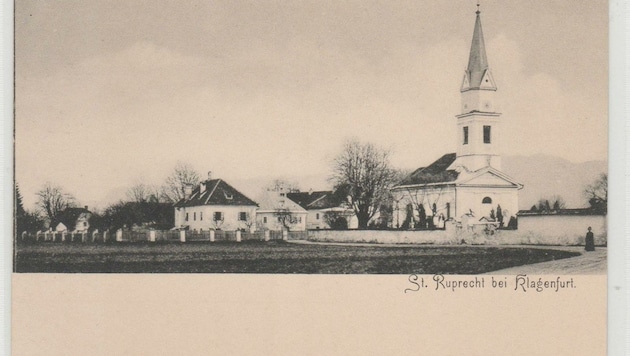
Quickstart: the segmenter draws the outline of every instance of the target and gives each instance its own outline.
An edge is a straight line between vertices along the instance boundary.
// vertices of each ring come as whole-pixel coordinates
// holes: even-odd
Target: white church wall
[[[496,215],[497,205],[501,206],[505,224],[509,221],[510,216],[514,216],[518,211],[518,190],[514,188],[473,187],[458,187],[457,194],[456,211],[458,220],[465,214],[472,210],[477,220],[484,216],[489,216],[493,208]],[[484,205],[483,201],[486,197],[490,198],[492,202]]]
[[[427,216],[432,216],[432,206],[435,202],[437,210],[437,215],[443,214],[444,218],[455,217],[455,190],[453,186],[441,187],[434,187],[428,186],[417,188],[403,188],[392,191],[394,201],[393,210],[393,218],[392,227],[396,228],[400,226],[406,218],[408,204],[412,204],[414,208],[414,216],[417,220],[419,216],[418,208],[419,204],[423,204]]]

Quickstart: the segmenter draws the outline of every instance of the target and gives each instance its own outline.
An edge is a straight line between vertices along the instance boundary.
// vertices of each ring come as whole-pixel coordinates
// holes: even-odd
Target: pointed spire
[[[480,17],[479,2],[477,5],[476,19],[469,57],[469,60],[466,72],[469,83],[469,88],[480,88],[484,75],[489,67],[485,49],[485,45],[482,28]]]

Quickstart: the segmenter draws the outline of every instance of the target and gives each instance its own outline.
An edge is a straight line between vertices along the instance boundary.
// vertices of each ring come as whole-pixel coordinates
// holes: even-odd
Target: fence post
[[[61,236],[61,241],[64,242],[65,242],[66,238],[67,231],[66,233],[66,231],[62,231]]]
[[[96,236],[98,230],[96,229],[95,229],[92,234],[92,242],[95,242]]]
[[[86,232],[82,232],[81,235],[81,242],[86,242]]]
[[[242,236],[241,237],[241,232],[240,230],[236,230],[236,242],[241,242]]]
[[[36,238],[35,240],[36,242],[39,241],[39,236],[41,232],[41,231],[38,230],[36,233]]]
[[[186,230],[180,230],[180,242],[186,242]]]
[[[264,241],[270,241],[270,230],[265,230],[264,233]]]
[[[103,234],[103,242],[106,242],[107,240],[107,238],[108,230],[105,230]]]
[[[26,231],[23,231],[21,235],[22,241],[26,240],[25,239]]]
[[[156,240],[156,234],[155,230],[150,230],[149,233],[149,241],[151,242],[155,242]]]
[[[284,229],[282,231],[282,239],[285,241],[289,240],[288,239],[288,230]]]
[[[116,241],[118,242],[122,242],[122,229],[118,229],[116,232]]]
[[[213,230],[211,230],[209,231],[210,235],[210,242],[215,242],[215,231]]]

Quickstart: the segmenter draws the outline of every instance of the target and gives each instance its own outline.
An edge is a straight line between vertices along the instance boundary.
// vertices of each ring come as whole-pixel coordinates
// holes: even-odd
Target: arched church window
[[[492,204],[492,199],[489,197],[484,197],[482,201],[482,204]]]

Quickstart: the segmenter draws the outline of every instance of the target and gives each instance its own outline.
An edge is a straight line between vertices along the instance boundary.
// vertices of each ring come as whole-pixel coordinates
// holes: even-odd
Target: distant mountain
[[[525,186],[519,193],[519,209],[528,209],[533,205],[537,203],[540,198],[550,198],[557,195],[565,200],[567,208],[577,208],[589,206],[583,195],[584,188],[595,181],[601,173],[607,172],[607,162],[603,160],[576,163],[557,157],[541,154],[530,156],[503,156],[502,161],[502,170]],[[253,199],[260,195],[264,188],[275,179],[280,178],[297,184],[302,191],[315,190],[328,190],[333,188],[325,175],[308,175],[304,176],[276,177],[271,176],[255,177],[246,177],[239,179],[230,179],[229,183],[244,194]]]
[[[567,208],[579,208],[588,206],[587,200],[583,195],[584,188],[595,181],[601,173],[607,172],[607,161],[602,160],[579,163],[574,163],[562,158],[541,154],[530,156],[503,156],[502,161],[502,171],[523,184],[524,188],[519,193],[519,209],[528,209],[542,198],[550,198],[556,195],[561,197],[565,200]]]

